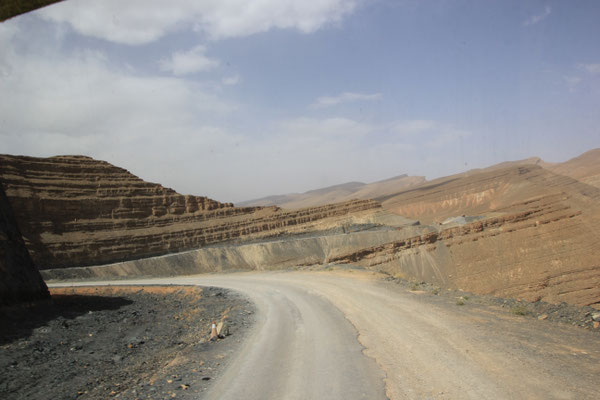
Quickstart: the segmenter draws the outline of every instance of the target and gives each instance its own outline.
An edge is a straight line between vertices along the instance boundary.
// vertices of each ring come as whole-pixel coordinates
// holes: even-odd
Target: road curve
[[[600,374],[600,336],[582,329],[512,315],[483,306],[459,306],[436,296],[416,294],[377,279],[373,274],[355,271],[331,273],[294,272],[209,275],[115,282],[111,283],[169,283],[220,286],[246,293],[257,305],[257,323],[240,351],[230,363],[223,376],[216,381],[206,399],[375,399],[388,397],[392,399],[598,399]]]
[[[246,340],[246,344],[226,371],[206,395],[206,399],[385,399],[383,375],[374,360],[367,357],[362,353],[363,348],[357,340],[357,333],[341,312],[325,299],[309,294],[305,289],[283,283],[276,284],[252,280],[223,277],[225,278],[199,279],[198,283],[234,289],[248,295],[257,306],[257,320],[251,336]]]

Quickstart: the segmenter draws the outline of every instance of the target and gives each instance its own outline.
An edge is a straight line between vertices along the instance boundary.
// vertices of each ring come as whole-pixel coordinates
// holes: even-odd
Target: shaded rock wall
[[[4,191],[0,185],[0,306],[4,306],[24,302],[34,301],[49,298],[48,290],[32,260],[24,244],[11,208]]]
[[[180,253],[100,266],[93,266],[41,271],[45,279],[59,280],[66,279],[113,279],[117,277],[147,277],[181,275],[215,272],[265,270],[278,270],[297,267],[328,264],[330,260],[352,252],[359,248],[366,248],[413,236],[425,228],[417,226],[409,226],[399,230],[370,231],[302,238],[291,237],[281,240],[257,243],[206,248]]]
[[[157,184],[146,182],[124,170],[108,163],[81,156],[65,156],[45,158],[0,155],[0,180],[12,205],[31,256],[41,269],[93,265],[129,260],[188,250],[215,243],[247,240],[290,233],[298,233],[325,228],[330,221],[356,212],[377,210],[381,206],[375,201],[355,201],[291,211],[283,211],[276,207],[234,207],[229,203],[221,203],[205,197],[183,195]]]

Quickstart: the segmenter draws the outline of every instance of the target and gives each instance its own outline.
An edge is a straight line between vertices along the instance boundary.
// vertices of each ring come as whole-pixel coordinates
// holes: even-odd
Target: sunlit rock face
[[[478,293],[556,303],[566,302],[571,304],[600,306],[600,241],[600,189],[585,182],[597,175],[597,168],[583,168],[582,163],[569,162],[545,168],[526,159],[527,162],[475,171],[443,178],[413,187],[384,201],[383,208],[431,225],[434,231],[337,257],[333,262],[349,262],[403,276]],[[577,167],[576,171],[569,169],[569,163]],[[581,181],[567,175],[581,176]],[[563,175],[551,171],[561,171]]]
[[[204,197],[183,195],[157,184],[146,182],[123,169],[105,162],[82,156],[65,156],[41,158],[1,155],[0,160],[0,179],[13,208],[32,258],[41,269],[101,264],[135,259],[193,249],[211,244],[268,237],[289,233],[302,233],[314,230],[336,218],[358,212],[380,209],[380,204],[370,200],[356,201],[290,211],[285,211],[275,207],[235,207],[230,203],[223,203]]]

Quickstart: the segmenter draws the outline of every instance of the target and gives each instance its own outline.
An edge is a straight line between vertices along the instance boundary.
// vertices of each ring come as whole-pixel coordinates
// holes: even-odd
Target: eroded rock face
[[[9,203],[0,184],[0,306],[3,306],[49,298],[48,290],[32,260],[25,246]]]
[[[82,156],[66,156],[42,158],[0,155],[0,179],[13,208],[32,258],[41,269],[103,264],[193,249],[209,244],[274,236],[285,233],[296,233],[319,229],[319,225],[329,220],[352,213],[380,208],[379,202],[371,201],[355,201],[291,211],[283,211],[276,207],[235,207],[230,203],[221,203],[205,197],[182,195],[160,185],[144,181],[125,170],[105,162]]]
[[[450,177],[436,183],[430,183],[392,199],[387,206],[405,215],[426,220],[442,220],[452,215],[463,214],[479,215],[482,219],[459,226],[449,227],[434,223],[435,231],[344,255],[329,261],[344,263],[350,262],[404,276],[477,293],[519,298],[531,301],[542,300],[553,303],[565,302],[580,305],[600,305],[600,224],[600,189],[565,176],[558,175],[536,165],[513,167],[466,176]]]

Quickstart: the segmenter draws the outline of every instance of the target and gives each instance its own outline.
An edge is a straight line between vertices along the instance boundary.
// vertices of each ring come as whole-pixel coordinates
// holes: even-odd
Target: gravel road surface
[[[388,397],[392,399],[598,399],[600,391],[600,334],[576,327],[512,314],[498,308],[479,304],[458,304],[443,296],[408,291],[370,272],[353,271],[293,272],[208,275],[130,281],[126,283],[181,283],[226,287],[245,293],[257,304],[256,322],[240,351],[232,357],[222,376],[218,377],[204,399],[374,399]]]

